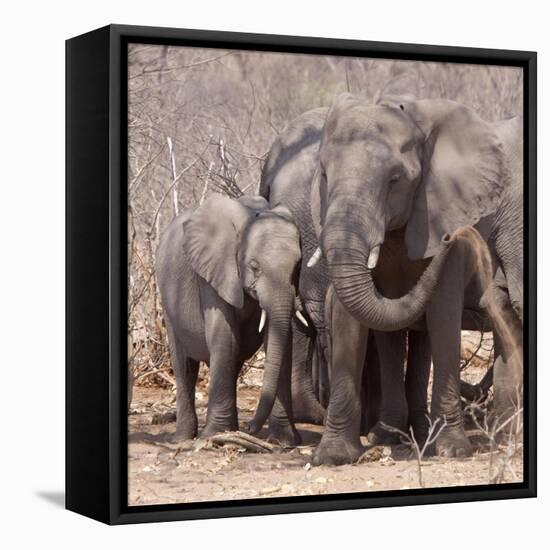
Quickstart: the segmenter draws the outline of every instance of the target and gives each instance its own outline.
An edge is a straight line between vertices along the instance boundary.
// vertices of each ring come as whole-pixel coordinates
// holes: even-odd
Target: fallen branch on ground
[[[239,431],[233,432],[224,432],[213,436],[209,439],[215,444],[221,446],[228,444],[232,444],[242,446],[251,452],[262,453],[273,453],[276,447],[264,440]]]
[[[171,366],[165,366],[163,367],[154,369],[143,373],[138,376],[136,376],[134,380],[134,384],[141,381],[146,378],[155,374],[158,374],[162,372],[169,372],[172,370]],[[172,380],[170,380],[170,383],[172,383]]]

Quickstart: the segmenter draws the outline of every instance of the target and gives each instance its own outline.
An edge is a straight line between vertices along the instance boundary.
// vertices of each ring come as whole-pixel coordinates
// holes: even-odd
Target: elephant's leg
[[[176,334],[168,320],[166,320],[166,324],[170,349],[172,364],[175,375],[176,383],[176,431],[174,437],[177,440],[193,439],[197,434],[198,423],[195,406],[195,389],[199,367],[199,362],[186,356],[184,349],[181,343],[177,338]]]
[[[380,370],[380,385],[381,389],[379,419],[369,432],[368,439],[370,444],[397,444],[400,440],[399,435],[391,432],[384,428],[384,425],[391,426],[405,432],[407,428],[407,402],[405,394],[404,368],[406,337],[406,332],[402,330],[393,332],[375,332],[375,340],[379,356]]]
[[[319,375],[318,384],[318,389],[319,401],[324,410],[328,405],[330,397],[330,378],[329,363],[327,359],[328,351],[327,347],[323,343],[323,339],[326,339],[326,332],[318,336],[315,344],[314,353],[315,362],[317,362]]]
[[[522,416],[519,412],[522,405],[522,397],[521,384],[517,374],[517,369],[514,365],[514,359],[509,350],[506,350],[498,334],[495,334],[495,351],[494,372],[493,376],[494,382],[493,388],[494,402],[494,407],[491,417],[491,423],[494,430],[499,430],[503,437],[510,432],[517,431],[518,426],[520,426],[522,421]]]
[[[209,361],[210,377],[208,392],[208,404],[206,424],[200,437],[208,437],[218,432],[238,430],[238,424],[236,393],[236,385],[238,372],[241,365],[237,362],[240,356],[238,327],[232,311],[222,311],[217,308],[207,308],[205,312],[205,330],[210,359]]]
[[[321,440],[313,455],[313,465],[351,463],[357,460],[364,450],[360,441],[361,409],[361,389],[362,373],[366,354],[368,330],[363,326],[347,311],[330,289],[327,295],[327,319],[330,319],[329,330],[331,341],[331,376],[330,399],[327,413],[326,426]]]
[[[500,322],[495,323],[494,339],[495,343],[495,358],[493,374],[493,385],[494,403],[493,420],[496,429],[507,422],[508,429],[514,429],[514,422],[508,422],[514,416],[521,422],[521,415],[517,414],[522,405],[523,351],[522,344],[522,326],[513,308],[506,288],[497,284],[494,289],[494,300],[499,306],[502,318]],[[503,432],[508,430],[503,428]]]
[[[319,363],[317,349],[318,345],[314,344],[311,349],[312,381],[312,385],[315,397],[320,403],[319,384]],[[316,335],[315,340],[317,341],[318,337]]]
[[[275,441],[285,448],[292,448],[300,444],[301,438],[294,425],[293,400],[291,390],[291,364],[293,353],[291,349],[286,349],[282,364],[277,395],[273,408],[268,420],[268,439]]]
[[[425,441],[429,431],[427,395],[431,362],[431,351],[428,333],[424,331],[409,330],[408,335],[408,343],[407,366],[405,382],[406,394],[408,409],[408,425],[413,431],[416,440],[422,445]]]
[[[330,391],[330,379],[328,361],[326,355],[326,348],[324,348],[319,335],[315,337],[311,358],[312,366],[312,381],[314,394],[324,411],[328,406]]]
[[[292,378],[291,382],[292,398],[292,405],[295,422],[300,422],[316,424],[323,424],[325,412],[316,398],[313,390],[312,373],[312,356],[315,352],[313,340],[299,328],[294,325],[293,330],[292,363]]]
[[[473,452],[472,446],[464,431],[463,413],[460,396],[460,357],[462,314],[464,301],[464,251],[458,246],[448,256],[433,297],[427,308],[426,319],[431,346],[434,372],[431,407],[431,416],[433,423],[438,419],[446,421],[446,426],[438,437],[435,446],[437,454],[448,457],[471,456]]]
[[[178,368],[175,369],[176,381],[176,430],[174,438],[177,440],[191,439],[197,436],[197,419],[195,407],[195,389],[199,368],[199,362],[189,357],[185,357]]]
[[[378,353],[374,339],[373,332],[370,332],[367,347],[366,361],[364,366],[363,373],[362,404],[362,416],[361,433],[367,435],[379,420],[380,408],[380,390],[381,386],[380,377],[380,365]]]
[[[490,366],[479,383],[475,384],[470,384],[461,379],[460,383],[461,393],[462,397],[471,402],[482,401],[486,399],[489,391],[493,383],[493,373],[494,367]]]
[[[325,324],[324,303],[311,300],[306,303],[306,307],[310,317],[312,320],[316,331],[312,353],[312,382],[314,394],[323,409],[328,406],[330,386],[330,375],[328,367],[328,354],[327,337]]]

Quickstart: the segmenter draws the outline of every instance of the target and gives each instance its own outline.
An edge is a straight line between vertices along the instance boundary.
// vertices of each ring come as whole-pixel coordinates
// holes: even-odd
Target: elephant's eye
[[[390,185],[393,185],[397,183],[400,179],[400,174],[394,174],[390,179]]]
[[[258,262],[256,260],[252,260],[249,262],[249,266],[252,271],[255,275],[259,274],[260,270],[260,266]]]

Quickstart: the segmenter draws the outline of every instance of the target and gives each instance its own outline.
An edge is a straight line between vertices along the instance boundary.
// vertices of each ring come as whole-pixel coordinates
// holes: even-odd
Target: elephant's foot
[[[189,423],[181,423],[176,425],[176,430],[172,438],[174,442],[176,442],[194,439],[197,435],[197,423],[187,422]]]
[[[454,457],[468,457],[473,455],[473,447],[468,438],[462,429],[451,429],[445,428],[437,439],[435,451],[437,455],[449,458]]]
[[[518,408],[500,406],[497,402],[494,410],[489,413],[489,425],[495,433],[494,438],[496,442],[505,442],[509,439],[510,435],[518,434],[522,431],[523,423],[523,415],[518,412]]]
[[[523,415],[522,413],[523,399],[521,391],[513,386],[503,388],[502,384],[498,384],[495,388],[492,410],[488,413],[490,425],[494,431],[507,438],[511,434],[520,432],[523,425]]]
[[[413,413],[409,419],[409,430],[411,430],[417,443],[422,447],[427,439],[429,431],[429,422],[427,412],[417,413],[419,414]]]
[[[238,423],[236,418],[231,418],[226,420],[208,420],[205,426],[200,435],[201,438],[207,438],[212,436],[218,433],[230,431],[238,431]]]
[[[327,432],[325,432],[321,440],[313,454],[312,464],[315,466],[324,465],[335,465],[350,464],[356,462],[366,449],[361,444],[357,436],[357,441],[353,441],[351,437]]]
[[[468,402],[477,402],[485,400],[487,398],[487,394],[481,384],[477,384],[473,385],[468,383],[464,381],[460,381],[460,390],[461,396],[465,398]]]
[[[301,437],[295,427],[289,424],[284,424],[274,423],[270,421],[267,439],[278,444],[283,448],[294,448],[301,444]]]
[[[304,399],[300,397],[293,398],[293,416],[294,422],[306,423],[319,425],[323,425],[325,420],[326,412],[317,400],[312,397],[311,399]]]
[[[177,418],[175,410],[162,413],[155,413],[152,417],[151,424],[156,425],[168,424],[169,423],[176,422]]]
[[[391,423],[388,422],[378,421],[370,430],[367,436],[369,444],[374,445],[396,445],[401,442],[401,438],[399,434],[391,431],[384,427],[384,425],[391,426],[393,427]],[[398,429],[402,429],[400,426]]]

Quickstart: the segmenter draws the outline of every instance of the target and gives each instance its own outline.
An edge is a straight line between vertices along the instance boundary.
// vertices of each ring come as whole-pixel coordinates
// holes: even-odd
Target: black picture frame
[[[537,122],[536,103],[537,56],[535,52],[451,47],[164,28],[110,25],[66,41],[66,508],[109,524],[116,524],[395,506],[532,497],[536,496],[536,151]],[[394,59],[517,66],[524,70],[525,233],[527,237],[525,251],[525,409],[524,479],[522,483],[354,494],[269,498],[254,500],[129,507],[127,503],[127,351],[126,347],[127,297],[126,202],[127,168],[126,164],[127,120],[127,45],[131,42],[249,50],[375,57]]]

